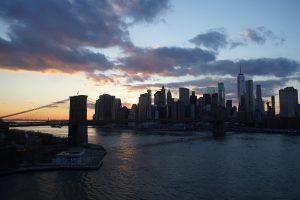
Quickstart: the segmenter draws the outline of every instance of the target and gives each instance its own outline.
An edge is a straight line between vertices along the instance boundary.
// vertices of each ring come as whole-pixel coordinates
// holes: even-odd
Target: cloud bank
[[[110,83],[118,83],[118,76],[109,76],[102,73],[108,70],[120,70],[128,81],[142,82],[156,75],[163,77],[181,77],[187,75],[197,76],[226,75],[235,77],[238,72],[238,65],[242,64],[244,73],[250,76],[273,76],[280,79],[277,85],[284,85],[290,76],[299,74],[299,63],[294,60],[282,57],[274,58],[264,58],[232,60],[227,59],[217,60],[218,52],[222,49],[230,49],[246,45],[250,42],[255,44],[262,45],[269,41],[279,45],[285,43],[285,38],[264,27],[248,28],[240,34],[241,40],[234,40],[228,37],[225,29],[212,29],[197,35],[188,41],[196,47],[178,47],[174,46],[154,48],[135,46],[130,38],[129,27],[141,23],[150,23],[160,19],[170,7],[170,2],[166,0],[45,0],[33,0],[29,1],[19,0],[0,0],[0,19],[7,27],[5,38],[0,37],[0,68],[9,70],[48,71],[56,71],[68,73],[84,72],[87,78],[99,85]],[[91,49],[104,49],[118,46],[124,54],[115,60],[108,59],[104,53],[92,51]],[[199,85],[206,85],[212,81],[217,82],[218,80],[208,78],[197,83],[191,82],[183,84]],[[226,79],[228,86],[235,84],[235,81]],[[267,83],[268,87],[275,87],[275,84]],[[170,87],[177,85],[173,83]]]

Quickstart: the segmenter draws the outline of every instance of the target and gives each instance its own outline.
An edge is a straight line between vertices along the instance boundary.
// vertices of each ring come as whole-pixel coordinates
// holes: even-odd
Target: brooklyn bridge
[[[72,96],[69,98],[33,108],[14,113],[8,114],[0,117],[0,128],[26,127],[33,126],[48,126],[55,127],[68,126],[68,137],[71,143],[78,144],[87,143],[87,126],[104,126],[108,124],[121,124],[123,125],[131,123],[137,124],[154,122],[167,123],[185,123],[208,122],[214,124],[218,124],[218,129],[223,127],[222,120],[216,120],[219,115],[203,116],[201,118],[193,119],[187,119],[179,120],[175,121],[170,119],[143,120],[133,119],[111,120],[95,120],[87,118],[87,112],[92,109],[95,105],[95,100],[85,95],[79,95],[75,96]],[[68,119],[54,119],[53,115],[51,110],[59,109],[65,106],[65,111],[60,112],[69,112],[64,114],[64,116],[68,116]],[[37,113],[37,112],[41,113],[49,119],[43,120],[36,118],[32,120],[32,113]]]

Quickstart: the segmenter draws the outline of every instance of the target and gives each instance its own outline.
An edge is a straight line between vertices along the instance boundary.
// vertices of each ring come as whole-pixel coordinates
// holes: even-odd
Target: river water
[[[0,200],[13,199],[115,199],[135,199],[139,200],[144,199],[162,200],[177,199],[300,199],[300,136],[277,134],[264,134],[228,133],[224,139],[216,139],[208,132],[190,132],[186,133],[162,132],[143,132],[131,130],[108,130],[89,128],[89,142],[103,145],[108,152],[100,169],[95,171],[60,171],[28,173],[8,176],[0,178]],[[34,129],[66,137],[67,128],[60,128],[38,127]]]

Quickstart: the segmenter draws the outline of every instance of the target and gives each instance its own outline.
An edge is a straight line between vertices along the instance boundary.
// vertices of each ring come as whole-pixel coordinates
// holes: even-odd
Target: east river
[[[154,200],[183,199],[273,199],[300,199],[300,136],[296,136],[280,134],[264,134],[228,133],[224,139],[216,139],[208,132],[154,132],[149,131],[145,132],[130,130],[108,130],[89,128],[89,142],[103,145],[108,152],[100,169],[95,171],[58,171],[29,173],[0,177],[0,199],[40,199],[44,200],[51,199],[110,199],[114,200],[135,199],[139,200],[146,199]],[[38,127],[34,129],[66,137],[67,128],[58,128]]]

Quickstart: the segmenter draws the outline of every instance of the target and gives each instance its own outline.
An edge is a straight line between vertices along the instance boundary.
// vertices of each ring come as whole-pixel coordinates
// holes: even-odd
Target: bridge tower
[[[70,99],[69,121],[68,134],[68,143],[71,145],[83,145],[87,144],[88,140],[87,131],[87,127],[86,123],[87,119],[87,96],[85,95],[79,95],[75,96],[71,96]]]

